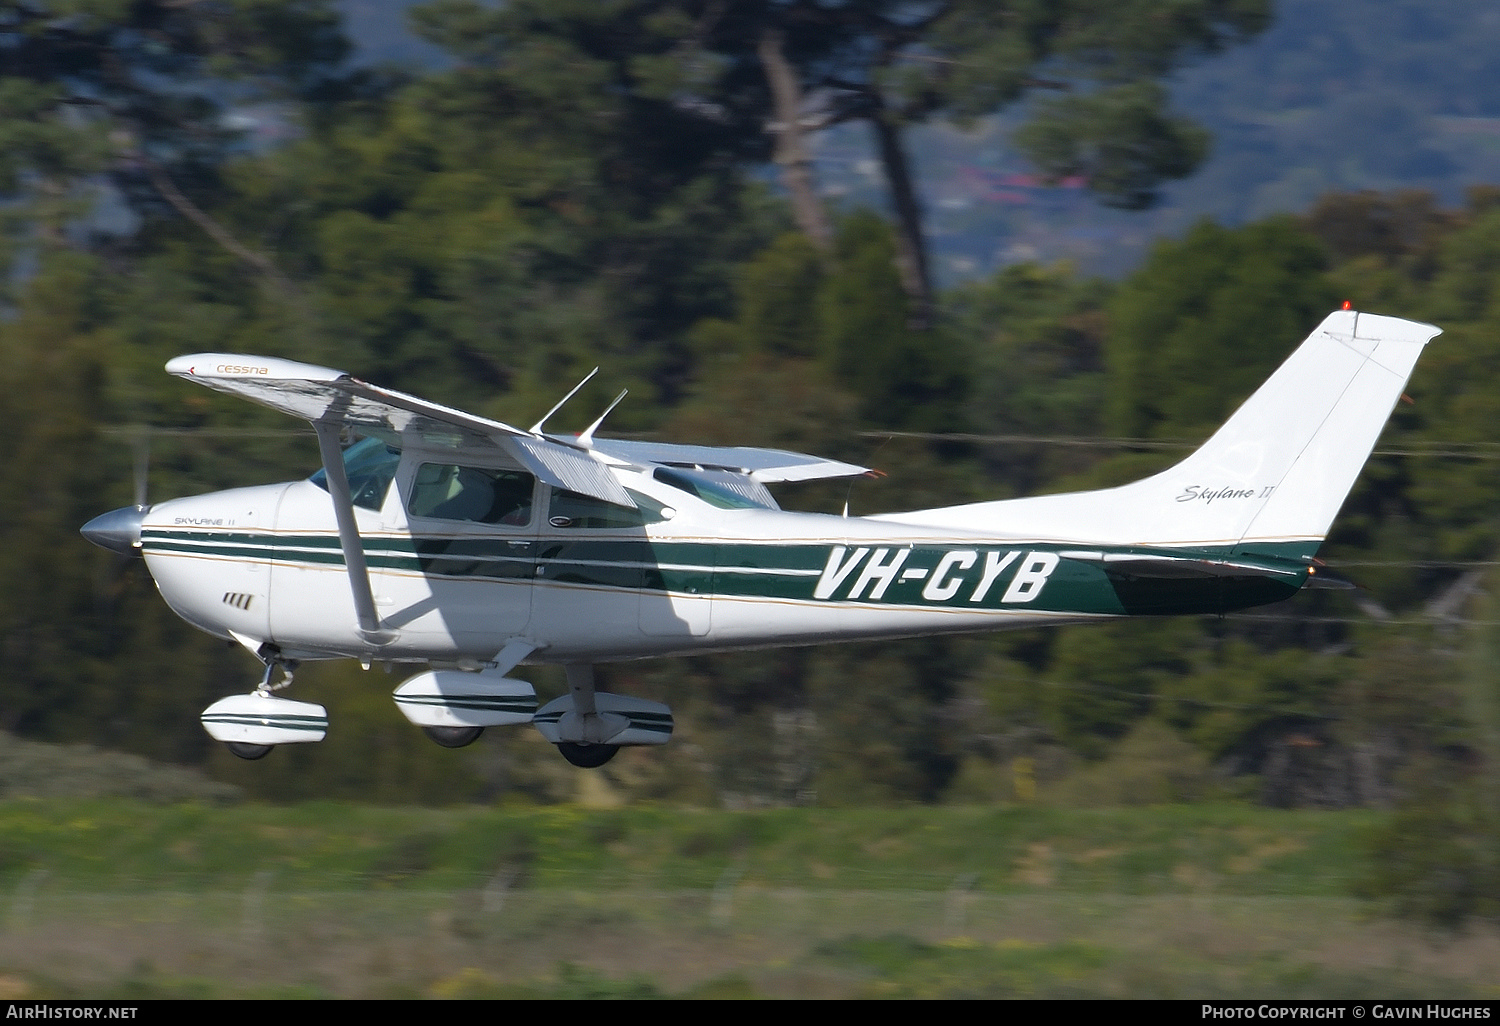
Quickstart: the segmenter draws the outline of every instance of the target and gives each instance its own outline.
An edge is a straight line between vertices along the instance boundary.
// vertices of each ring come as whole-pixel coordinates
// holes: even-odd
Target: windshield
[[[344,464],[353,502],[357,506],[377,511],[383,506],[386,495],[400,460],[400,449],[389,445],[379,438],[363,438],[343,451]],[[322,489],[327,490],[326,471],[321,468],[308,479]]]

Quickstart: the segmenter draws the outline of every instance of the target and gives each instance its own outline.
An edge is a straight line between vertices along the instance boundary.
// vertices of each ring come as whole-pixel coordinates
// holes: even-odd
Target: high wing
[[[632,508],[634,501],[609,470],[609,462],[666,466],[699,473],[749,495],[764,495],[764,484],[852,476],[868,473],[867,468],[787,451],[741,447],[718,447],[590,438],[583,445],[564,436],[534,433],[362,381],[342,371],[283,359],[244,355],[206,353],[179,357],[167,363],[167,372],[317,424],[339,424],[362,432],[442,437],[466,447],[501,449],[546,484]]]
[[[535,436],[514,427],[370,384],[337,370],[275,358],[210,353],[185,356],[170,361],[165,368],[170,373],[318,424],[343,424],[357,430],[445,437],[466,447],[501,449],[547,484],[631,508],[635,502],[603,464],[583,449],[552,438]]]

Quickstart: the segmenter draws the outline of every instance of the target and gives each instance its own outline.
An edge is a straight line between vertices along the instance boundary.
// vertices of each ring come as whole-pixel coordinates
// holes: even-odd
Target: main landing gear
[[[572,765],[583,768],[598,768],[610,761],[622,746],[664,745],[672,733],[673,721],[669,707],[660,703],[596,690],[593,668],[591,664],[575,663],[566,665],[569,693],[549,703],[537,711],[533,723],[546,740],[556,745],[561,755]]]
[[[530,683],[509,678],[495,667],[475,671],[429,670],[407,679],[395,691],[393,697],[399,710],[431,740],[444,748],[457,749],[471,744],[479,738],[487,727],[529,723],[536,709],[535,691]]]
[[[448,748],[459,748],[476,741],[486,726],[532,723],[572,766],[597,769],[611,760],[622,746],[663,744],[672,733],[671,712],[662,704],[596,691],[592,665],[579,663],[566,666],[570,693],[537,710],[534,686],[508,677],[496,667],[477,671],[433,670],[413,676],[396,689],[394,697],[400,711],[435,743]]]

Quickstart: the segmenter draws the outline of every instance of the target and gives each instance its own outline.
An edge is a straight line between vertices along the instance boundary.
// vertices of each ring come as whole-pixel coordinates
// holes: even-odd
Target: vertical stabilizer
[[[1233,547],[1238,550],[1310,555],[1323,538],[1368,457],[1425,344],[1441,331],[1433,325],[1347,310],[1332,313],[1208,441],[1185,460],[1160,474],[1117,488],[919,511],[879,518],[1040,539],[1089,540],[1108,544]]]

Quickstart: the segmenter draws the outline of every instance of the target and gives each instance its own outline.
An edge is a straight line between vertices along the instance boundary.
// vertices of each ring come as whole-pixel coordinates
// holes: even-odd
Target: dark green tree
[[[347,50],[332,0],[229,0],[213,3],[160,0],[22,0],[0,8],[0,194],[30,197],[23,222],[56,234],[96,204],[95,185],[102,175],[138,214],[149,217],[170,207],[260,274],[278,280],[276,266],[254,245],[235,237],[204,210],[215,191],[218,167],[239,144],[240,133],[228,126],[228,113],[236,107],[308,99],[328,89]]]
[[[1123,285],[1110,304],[1110,342],[1106,356],[1111,376],[1109,424],[1117,435],[1200,438],[1245,399],[1339,301],[1324,275],[1328,262],[1321,246],[1289,219],[1275,218],[1236,231],[1201,222],[1182,241],[1159,244],[1143,268]]]
[[[437,0],[414,14],[419,31],[471,63],[547,77],[534,59],[540,45],[554,69],[564,48],[580,48],[612,63],[614,95],[654,117],[632,134],[637,152],[652,154],[665,136],[679,154],[707,148],[731,159],[780,162],[799,226],[825,250],[833,236],[816,197],[804,135],[854,119],[870,124],[896,216],[898,266],[917,327],[934,324],[935,302],[914,168],[903,132],[936,117],[965,122],[1011,105],[1040,89],[1060,96],[1042,102],[1019,142],[1050,177],[1082,176],[1109,203],[1134,208],[1149,205],[1160,182],[1188,174],[1206,154],[1206,134],[1169,110],[1160,79],[1197,54],[1212,52],[1261,31],[1270,17],[1266,0],[1191,0],[1164,11],[1156,0],[1109,5],[969,0],[615,0],[609,3],[510,3],[491,8],[469,0]]]
[[[1082,441],[1104,433],[1103,409],[1105,392],[1104,351],[1107,324],[1103,308],[1113,286],[1100,280],[1080,280],[1071,268],[1019,264],[1008,267],[987,280],[966,284],[945,296],[945,324],[949,334],[962,341],[970,363],[967,416],[974,431],[1011,440],[986,447],[981,454],[995,490],[993,495],[1034,493],[1064,475],[1080,472],[1108,452]],[[1059,436],[1074,436],[1080,444],[1059,444]]]
[[[414,15],[420,32],[453,54],[455,62],[383,97],[348,104],[293,148],[232,173],[241,194],[226,215],[234,224],[275,221],[287,265],[315,285],[327,345],[357,356],[362,373],[472,406],[503,393],[508,404],[491,412],[510,420],[540,414],[561,383],[601,362],[607,370],[583,404],[624,383],[636,397],[611,419],[617,426],[648,415],[650,398],[675,401],[693,370],[694,354],[682,340],[689,325],[727,311],[732,301],[729,271],[769,238],[779,216],[742,177],[737,137],[681,102],[661,81],[654,53],[666,62],[680,36],[668,19],[637,19],[635,6],[621,3],[508,4],[495,8],[446,2],[422,7]]]

